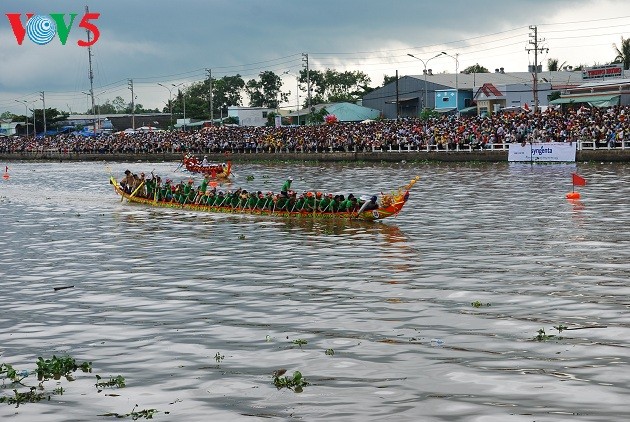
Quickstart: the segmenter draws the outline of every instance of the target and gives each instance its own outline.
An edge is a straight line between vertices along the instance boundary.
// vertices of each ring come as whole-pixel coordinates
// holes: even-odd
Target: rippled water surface
[[[10,179],[0,181],[0,245],[0,362],[32,373],[22,382],[36,386],[36,358],[69,355],[81,362],[92,361],[93,374],[76,373],[76,382],[45,381],[46,392],[62,386],[64,395],[52,394],[50,400],[17,406],[0,403],[1,420],[34,421],[86,421],[115,419],[104,415],[156,408],[153,419],[164,421],[253,420],[267,418],[279,420],[570,421],[623,421],[630,415],[630,281],[629,214],[630,172],[627,166],[605,164],[549,165],[474,164],[312,165],[295,164],[237,165],[234,187],[278,191],[285,176],[293,175],[293,188],[360,194],[391,190],[418,175],[422,176],[400,216],[377,223],[338,223],[154,209],[121,201],[108,183],[108,173],[151,171],[177,180],[189,178],[172,163],[15,163],[8,163]],[[279,368],[301,372],[309,384],[299,393],[274,387],[272,373]],[[588,179],[579,202],[565,200],[574,170]],[[122,374],[128,386],[97,391],[95,373],[105,379]],[[0,396],[11,396],[15,387],[5,380]],[[536,342],[539,329],[555,337]]]

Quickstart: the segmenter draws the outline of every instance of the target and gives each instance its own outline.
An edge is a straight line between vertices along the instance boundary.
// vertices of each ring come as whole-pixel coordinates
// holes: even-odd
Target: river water
[[[0,402],[1,420],[32,421],[87,421],[116,419],[112,415],[156,409],[153,419],[163,421],[253,420],[412,421],[623,421],[630,415],[630,248],[628,200],[630,193],[630,167],[608,164],[543,165],[497,164],[252,164],[236,165],[232,187],[278,191],[286,175],[294,176],[293,188],[360,194],[392,190],[417,175],[421,176],[400,216],[375,223],[339,223],[155,209],[120,201],[107,181],[110,173],[122,177],[124,170],[154,172],[177,181],[189,178],[173,163],[30,163],[8,162],[10,179],[0,181],[0,287],[0,362],[31,373],[22,383],[36,387],[36,357],[66,356],[92,363],[92,374],[77,372],[75,381],[46,381],[43,385],[51,400],[17,406]],[[272,373],[282,367],[288,376],[299,370],[308,383],[301,393],[274,387]],[[587,179],[579,202],[564,199],[571,188],[571,173],[576,171]],[[122,374],[127,387],[96,389],[96,373],[106,380]],[[14,386],[5,379],[0,396],[12,396]],[[542,328],[548,337],[535,340]],[[51,394],[59,386],[64,394]]]

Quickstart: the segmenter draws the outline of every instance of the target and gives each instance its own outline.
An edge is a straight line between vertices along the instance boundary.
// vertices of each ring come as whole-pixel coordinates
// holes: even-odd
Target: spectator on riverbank
[[[482,149],[492,144],[515,142],[574,142],[579,140],[595,142],[597,146],[604,146],[614,136],[612,143],[619,143],[630,129],[630,123],[626,116],[630,110],[629,106],[617,106],[603,109],[584,106],[577,109],[562,110],[549,108],[542,112],[509,112],[483,116],[440,116],[424,120],[417,118],[375,121],[368,123],[341,123],[294,127],[214,127],[195,132],[168,131],[127,134],[105,134],[91,139],[75,134],[64,134],[40,138],[21,136],[0,138],[0,153],[37,153],[52,151],[69,154],[150,153],[190,153],[195,154],[218,153],[279,152],[326,152],[365,151],[395,149],[426,149],[427,145],[434,145],[439,149],[473,148]]]

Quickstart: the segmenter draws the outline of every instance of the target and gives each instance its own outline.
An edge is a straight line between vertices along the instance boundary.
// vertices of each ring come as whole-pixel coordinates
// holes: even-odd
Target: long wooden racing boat
[[[152,195],[147,193],[142,184],[131,192],[125,190],[114,177],[110,177],[110,182],[113,186],[116,193],[129,202],[159,207],[218,213],[243,214],[285,217],[290,217],[372,221],[381,220],[398,214],[408,200],[410,191],[419,178],[418,175],[407,184],[389,193],[385,193],[369,198],[357,199],[355,206],[341,207],[321,206],[325,196],[318,192],[308,192],[298,196],[294,191],[289,191],[286,195],[269,192],[265,195],[260,192],[251,201],[251,194],[244,190],[238,193],[231,193],[224,195],[221,190],[213,201],[204,202],[202,198],[206,195],[196,198],[192,195],[177,198],[177,195],[169,195],[168,191],[175,191],[172,186],[168,186],[166,195],[159,194],[159,189]],[[328,205],[334,202],[337,198],[329,200]],[[216,183],[213,189],[216,193]]]
[[[183,164],[186,170],[192,173],[198,173],[211,176],[212,178],[221,179],[227,179],[231,173],[231,161],[227,161],[227,163],[207,163],[206,165],[195,156],[186,154],[183,158]]]

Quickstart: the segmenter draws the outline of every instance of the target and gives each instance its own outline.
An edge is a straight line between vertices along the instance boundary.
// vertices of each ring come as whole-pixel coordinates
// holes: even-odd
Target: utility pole
[[[45,96],[44,91],[41,91],[41,97],[43,105],[43,115],[44,133],[44,138],[46,135],[47,128],[46,121],[46,115]]]
[[[396,75],[395,73],[396,79],[396,115],[398,121],[400,119],[400,115],[399,96],[399,83],[398,70],[396,70]]]
[[[93,131],[96,135],[96,127],[95,106],[93,84],[92,58],[91,45],[88,45],[89,72],[89,73],[91,104],[93,119]],[[88,44],[90,44],[91,31],[86,29],[87,35]],[[85,9],[86,14],[90,12],[86,4]]]
[[[209,97],[210,117],[211,122],[213,123],[213,91],[212,74],[212,70],[207,68],[206,71],[208,74],[209,84],[210,88]]]
[[[530,35],[529,45],[533,45],[533,48],[525,48],[528,53],[534,51],[533,81],[534,112],[538,111],[539,106],[538,89],[538,52],[542,53],[544,51],[548,52],[548,48],[540,47],[538,45],[546,39],[538,39],[537,26],[529,26],[529,29],[533,31]]]
[[[129,78],[128,82],[128,86],[131,91],[132,103],[131,101],[132,115],[132,129],[135,130],[135,101],[133,85],[133,80]]]
[[[307,101],[309,114],[312,114],[313,110],[312,111],[311,96],[310,75],[309,65],[308,54],[306,53],[302,53],[303,59],[305,63],[306,70],[307,76]],[[311,117],[310,121],[311,119],[312,121],[312,115]]]

